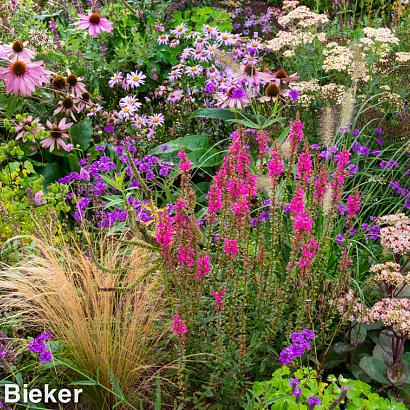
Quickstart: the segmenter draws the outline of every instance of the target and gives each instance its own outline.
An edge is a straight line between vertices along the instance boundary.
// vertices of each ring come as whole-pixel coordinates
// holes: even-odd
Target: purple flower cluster
[[[314,339],[315,335],[314,331],[308,329],[304,329],[299,332],[295,332],[290,335],[292,341],[291,345],[287,347],[280,353],[279,358],[280,362],[284,365],[288,365],[290,363],[295,359],[302,356],[306,351],[310,350],[311,346],[309,341]]]
[[[390,183],[390,187],[399,195],[403,197],[404,197],[405,201],[404,202],[404,208],[406,209],[410,209],[410,190],[404,187],[402,187],[398,181],[395,180]]]
[[[28,346],[28,350],[31,352],[39,355],[39,360],[44,363],[50,362],[53,358],[52,352],[48,350],[46,342],[52,338],[54,338],[52,334],[48,332],[44,332],[32,340],[32,341]]]

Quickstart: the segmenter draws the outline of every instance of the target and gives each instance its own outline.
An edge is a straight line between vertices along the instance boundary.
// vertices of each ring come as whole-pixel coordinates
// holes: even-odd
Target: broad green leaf
[[[82,150],[86,150],[90,146],[91,138],[93,134],[93,127],[91,118],[87,118],[72,126],[69,130],[70,135],[74,146],[78,145]]]

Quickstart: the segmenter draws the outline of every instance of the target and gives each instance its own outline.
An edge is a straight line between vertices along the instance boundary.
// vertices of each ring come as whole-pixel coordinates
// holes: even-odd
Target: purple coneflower
[[[10,62],[8,67],[0,68],[0,79],[4,81],[6,88],[6,93],[8,94],[12,93],[16,94],[20,94],[23,96],[31,96],[37,87],[47,82],[47,77],[50,72],[44,68],[42,61],[30,62],[26,60],[15,60],[17,61]]]
[[[65,141],[69,139],[69,135],[68,135],[67,131],[74,123],[66,123],[66,118],[62,118],[59,123],[52,123],[48,120],[46,124],[50,131],[50,135],[42,140],[41,143],[42,147],[47,148],[52,152],[55,148],[60,149],[62,148],[67,151],[72,150]]]
[[[109,21],[105,18],[101,16],[99,12],[90,12],[88,15],[78,14],[79,19],[80,19],[76,26],[80,29],[87,29],[90,36],[95,37],[102,32],[108,32],[108,33],[113,31],[113,23]]]
[[[5,45],[0,45],[0,58],[5,60],[9,60],[13,61],[19,59],[30,61],[35,57],[35,52],[32,51],[26,48],[24,44],[21,40],[15,40],[12,44],[8,45],[4,44]]]

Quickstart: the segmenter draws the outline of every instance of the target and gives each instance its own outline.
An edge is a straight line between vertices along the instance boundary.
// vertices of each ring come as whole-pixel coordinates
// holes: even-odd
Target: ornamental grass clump
[[[72,382],[87,379],[90,383],[80,386],[84,389],[86,401],[99,409],[112,409],[118,398],[113,392],[118,391],[113,384],[118,385],[127,400],[135,403],[138,397],[146,397],[160,361],[155,349],[161,335],[155,324],[162,317],[161,296],[157,275],[149,270],[152,266],[152,254],[139,248],[131,249],[123,246],[121,238],[104,238],[93,244],[87,243],[87,251],[83,251],[78,242],[64,243],[58,246],[42,241],[37,241],[39,255],[32,255],[20,265],[3,269],[0,274],[0,305],[2,311],[14,312],[16,319],[22,318],[27,327],[35,331],[47,329],[46,338],[36,339],[29,345],[29,350],[39,354],[42,361],[54,360],[66,367]],[[48,352],[43,342],[52,336],[58,341],[61,347],[58,351]]]

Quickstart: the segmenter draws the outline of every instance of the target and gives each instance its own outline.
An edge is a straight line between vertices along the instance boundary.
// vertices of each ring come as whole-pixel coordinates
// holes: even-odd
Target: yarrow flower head
[[[79,12],[78,16],[80,20],[76,24],[79,29],[84,29],[88,30],[89,35],[93,37],[97,36],[102,32],[107,32],[109,33],[113,31],[113,23],[109,21],[105,18],[101,16],[99,12],[91,12],[87,15],[81,14]]]

